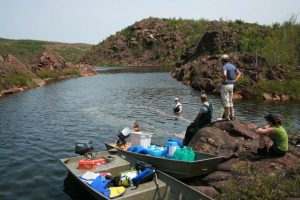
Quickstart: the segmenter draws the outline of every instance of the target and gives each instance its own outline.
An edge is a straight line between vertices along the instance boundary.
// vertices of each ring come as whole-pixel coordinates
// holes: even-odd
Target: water
[[[130,73],[106,73],[92,77],[72,79],[51,84],[44,87],[34,89],[0,98],[0,176],[0,200],[16,199],[29,200],[40,199],[72,199],[88,199],[88,194],[80,189],[67,175],[67,171],[60,163],[58,159],[73,156],[76,141],[91,139],[97,150],[105,150],[103,143],[114,141],[118,132],[127,126],[131,126],[134,120],[139,120],[142,130],[154,133],[153,142],[162,143],[173,133],[183,133],[187,126],[196,116],[199,104],[199,93],[171,78],[170,73],[166,72],[146,73]],[[250,101],[236,101],[236,117],[259,124],[264,124],[263,114],[272,111],[280,112],[292,119],[299,119],[300,115],[299,103],[291,102],[286,104],[266,103],[261,103]],[[183,104],[184,112],[178,119],[172,113],[173,99],[178,96]],[[220,106],[219,96],[208,96],[216,111]],[[299,121],[295,121],[296,127],[300,128]],[[218,117],[214,112],[214,118]]]

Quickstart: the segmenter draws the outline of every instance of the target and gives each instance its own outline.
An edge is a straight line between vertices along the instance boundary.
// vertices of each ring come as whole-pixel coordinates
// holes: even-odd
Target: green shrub
[[[20,74],[13,74],[9,75],[3,79],[3,80],[0,85],[0,88],[3,89],[8,89],[9,87],[16,86],[31,86],[33,83],[31,77],[29,75],[22,73],[18,73]]]
[[[187,71],[189,72],[185,73],[182,79],[182,81],[186,80],[190,80],[191,76],[191,71]]]
[[[249,78],[245,76],[241,76],[239,80],[237,82],[235,86],[236,89],[238,90],[251,87],[252,83],[250,79],[251,78]]]
[[[290,96],[299,97],[300,97],[300,80],[292,80],[280,81],[273,80],[269,81],[261,81],[251,87],[252,92],[257,95],[259,95],[265,92],[268,93],[280,92],[286,94]]]

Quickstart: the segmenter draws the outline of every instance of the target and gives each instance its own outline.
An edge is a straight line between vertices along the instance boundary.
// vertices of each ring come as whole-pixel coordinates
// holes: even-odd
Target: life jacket
[[[204,104],[202,105],[208,109],[208,110],[205,114],[204,112],[201,118],[202,119],[200,119],[194,122],[196,123],[198,127],[202,127],[204,125],[211,123],[213,108],[211,103],[208,104],[210,105],[206,105]]]
[[[176,113],[180,111],[180,107],[183,105],[180,103],[178,103],[173,107],[173,111]]]

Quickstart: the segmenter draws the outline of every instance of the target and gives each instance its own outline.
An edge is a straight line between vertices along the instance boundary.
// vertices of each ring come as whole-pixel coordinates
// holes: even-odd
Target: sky
[[[292,15],[298,16],[297,19],[298,24],[300,20],[300,0],[0,0],[0,37],[11,39],[24,39],[41,40],[74,43],[80,43],[97,44],[111,35],[141,20],[149,17],[168,18],[196,19],[218,20],[222,18],[224,20],[233,20],[240,19],[247,22],[255,22],[262,24],[270,25],[276,22],[281,23],[290,19]]]

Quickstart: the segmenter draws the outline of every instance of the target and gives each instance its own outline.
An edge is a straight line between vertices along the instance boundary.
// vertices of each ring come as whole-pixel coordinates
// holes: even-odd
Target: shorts
[[[233,94],[233,89],[234,85],[232,84],[223,85],[222,83],[221,88],[221,95],[222,105],[225,107],[233,107],[233,100],[232,102]]]

